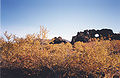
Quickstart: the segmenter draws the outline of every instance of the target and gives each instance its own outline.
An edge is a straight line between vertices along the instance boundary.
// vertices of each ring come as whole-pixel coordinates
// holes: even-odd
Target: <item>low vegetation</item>
[[[77,42],[72,45],[71,43],[67,42],[68,43],[52,44],[48,44],[51,43],[53,40],[54,39],[50,40],[46,39],[46,33],[47,35],[46,29],[45,31],[44,28],[41,31],[41,33],[46,32],[43,34],[37,34],[27,35],[26,38],[19,38],[14,35],[8,35],[7,31],[5,34],[6,38],[7,39],[1,38],[0,41],[0,52],[1,58],[0,58],[2,73],[2,78],[14,78],[14,76],[16,75],[7,77],[6,75],[12,75],[8,73],[10,72],[8,71],[15,71],[12,73],[18,73],[16,72],[22,73],[20,77],[18,74],[19,77],[16,76],[15,78],[62,78],[104,78],[102,77],[109,78],[113,78],[114,75],[120,76],[120,40],[111,40],[113,41],[107,40],[97,40],[86,43],[81,42]]]

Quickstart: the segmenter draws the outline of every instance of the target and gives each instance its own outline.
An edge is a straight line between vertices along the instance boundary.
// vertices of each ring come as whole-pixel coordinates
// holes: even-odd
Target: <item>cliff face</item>
[[[94,30],[84,30],[84,32],[78,32],[77,35],[72,37],[72,39],[71,43],[73,44],[78,41],[84,42],[88,42],[92,40],[93,39],[97,39],[110,40],[108,39],[115,40],[120,40],[120,34],[118,34],[112,33],[114,32],[110,29],[106,29],[96,30],[92,29]]]

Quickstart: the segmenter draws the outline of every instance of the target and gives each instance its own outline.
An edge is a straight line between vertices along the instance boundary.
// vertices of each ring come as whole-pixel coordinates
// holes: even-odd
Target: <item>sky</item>
[[[44,26],[45,27],[49,30],[48,37],[49,39],[60,36],[65,39],[70,40],[71,40],[73,35],[74,36],[78,33],[76,32],[82,31],[88,29],[102,29],[106,28],[111,29],[116,33],[120,32],[120,0],[1,0],[1,8],[0,6],[1,12],[1,19],[0,23],[1,27],[0,26],[1,34],[6,31],[9,33],[15,34],[17,36],[22,37],[26,35],[26,34],[39,33],[40,27],[40,26]]]

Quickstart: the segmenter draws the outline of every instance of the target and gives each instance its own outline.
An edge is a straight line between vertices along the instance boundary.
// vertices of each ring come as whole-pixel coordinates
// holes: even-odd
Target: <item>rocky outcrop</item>
[[[57,37],[59,38],[55,37],[54,37],[52,42],[49,43],[52,44],[56,44],[65,43],[70,42],[64,39],[61,38],[63,37]]]
[[[97,30],[91,29],[93,30],[84,30],[84,32],[78,32],[77,35],[72,37],[72,39],[71,43],[73,44],[78,41],[84,42],[88,42],[93,40],[96,39],[110,40],[108,39],[113,40],[120,40],[120,34],[118,34],[112,33],[114,32],[110,29],[105,29]]]

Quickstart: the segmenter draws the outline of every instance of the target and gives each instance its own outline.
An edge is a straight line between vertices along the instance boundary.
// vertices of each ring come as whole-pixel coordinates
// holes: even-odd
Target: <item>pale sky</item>
[[[26,34],[38,33],[39,31],[40,25],[43,26],[47,27],[47,28],[49,31],[48,38],[52,38],[60,36],[64,38],[64,39],[71,40],[72,36],[76,35],[78,31],[82,31],[86,29],[100,29],[107,28],[111,29],[115,32],[120,32],[120,0],[1,0],[1,31],[3,32],[7,30],[10,33],[15,34],[18,36],[23,36]]]

